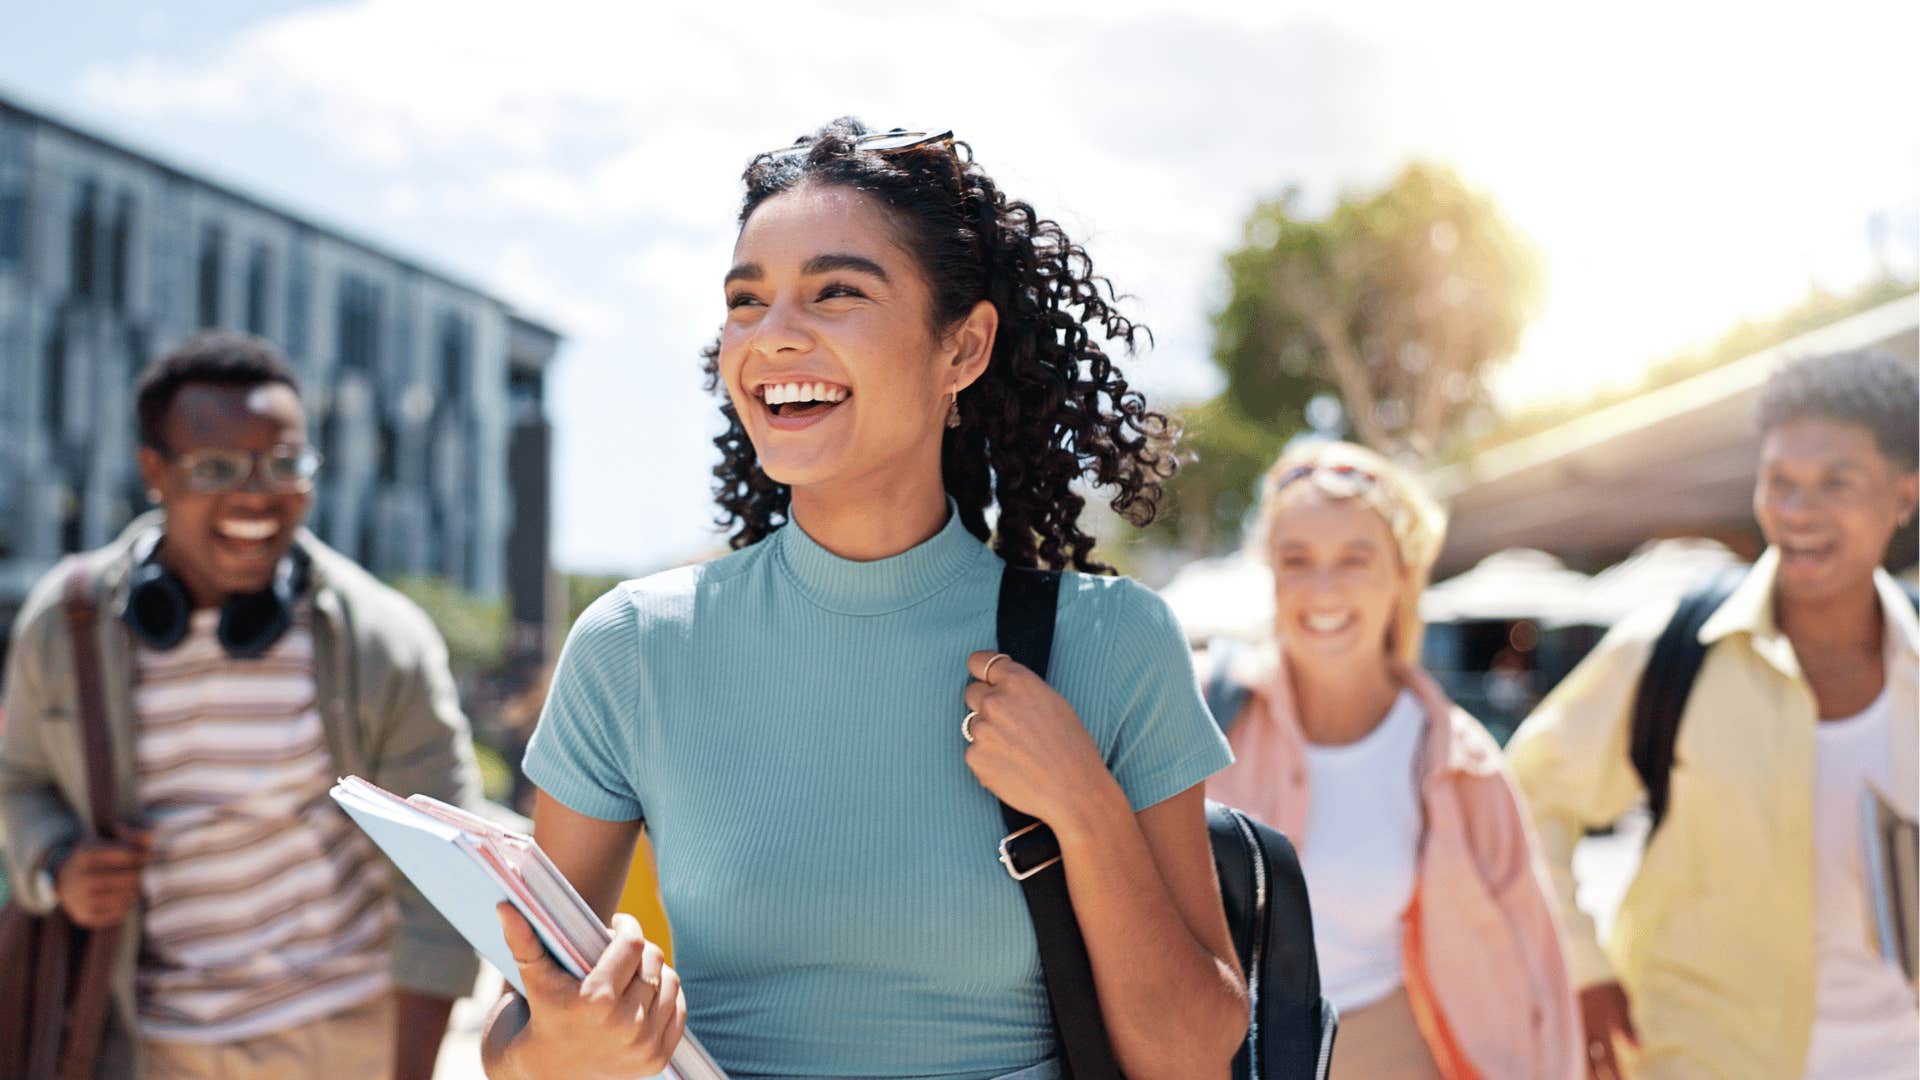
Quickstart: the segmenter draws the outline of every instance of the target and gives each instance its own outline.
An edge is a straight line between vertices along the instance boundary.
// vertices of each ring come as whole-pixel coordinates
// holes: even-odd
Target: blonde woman
[[[1444,536],[1444,515],[1407,472],[1368,450],[1344,443],[1320,443],[1287,452],[1263,480],[1257,543],[1272,569],[1275,609],[1272,636],[1262,649],[1214,658],[1211,698],[1234,702],[1221,710],[1237,762],[1208,782],[1208,796],[1254,813],[1295,839],[1308,881],[1324,992],[1342,1014],[1333,1075],[1381,1080],[1476,1077],[1557,1080],[1581,1075],[1577,1017],[1536,847],[1497,747],[1475,720],[1451,704],[1417,664],[1422,630],[1417,605]]]

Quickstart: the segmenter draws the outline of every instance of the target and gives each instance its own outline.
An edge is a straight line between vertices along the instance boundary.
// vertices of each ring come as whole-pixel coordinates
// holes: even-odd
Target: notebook
[[[404,798],[351,775],[336,784],[329,794],[466,940],[520,992],[525,990],[494,910],[499,901],[509,901],[528,921],[557,962],[577,979],[583,977],[611,941],[611,933],[530,837],[500,827],[480,817],[422,794]],[[726,1080],[726,1076],[688,1030],[673,1056],[668,1070],[653,1080]]]
[[[1884,961],[1902,970],[1911,984],[1920,964],[1920,885],[1920,826],[1900,814],[1879,792],[1870,787],[1862,795],[1863,831],[1866,849],[1867,889],[1873,909],[1876,938]]]

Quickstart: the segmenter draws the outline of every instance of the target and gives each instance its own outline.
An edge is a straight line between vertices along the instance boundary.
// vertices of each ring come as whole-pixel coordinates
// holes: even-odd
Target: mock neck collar
[[[790,521],[770,538],[776,559],[788,577],[810,601],[827,610],[850,615],[877,615],[913,606],[944,590],[990,551],[962,525],[954,504],[949,499],[947,522],[936,535],[900,554],[873,561],[854,561],[835,555],[805,533],[797,521]]]

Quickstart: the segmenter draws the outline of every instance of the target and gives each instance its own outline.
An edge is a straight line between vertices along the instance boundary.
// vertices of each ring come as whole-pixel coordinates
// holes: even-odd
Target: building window
[[[90,298],[95,295],[96,260],[98,184],[89,178],[77,186],[74,205],[70,218],[69,257],[69,291],[74,297]]]
[[[337,304],[339,364],[342,370],[372,373],[378,366],[382,300],[381,291],[375,283],[357,275],[345,274],[341,279]]]
[[[306,258],[296,242],[287,267],[287,301],[286,324],[284,337],[288,354],[297,362],[305,362],[308,343],[309,272]]]
[[[108,288],[109,302],[115,310],[125,310],[128,304],[129,292],[129,264],[134,208],[132,194],[122,190],[117,199],[109,243]]]
[[[269,292],[270,280],[270,251],[264,243],[255,243],[251,249],[248,268],[246,299],[246,329],[251,333],[264,336],[268,333]]]
[[[382,483],[391,487],[399,482],[399,431],[392,418],[383,414],[378,423],[379,455],[378,477]]]
[[[509,414],[516,423],[537,421],[543,413],[544,393],[544,377],[540,371],[515,371],[509,375],[508,390]]]
[[[471,324],[466,317],[456,312],[445,312],[440,319],[438,339],[440,396],[447,401],[463,401],[471,353]]]
[[[26,257],[29,221],[28,206],[28,184],[29,168],[26,139],[23,133],[9,125],[0,122],[0,271],[9,270],[19,265]]]
[[[221,288],[223,275],[224,231],[218,224],[208,224],[202,229],[198,262],[197,311],[199,324],[205,329],[221,325]]]
[[[67,369],[67,353],[64,327],[56,325],[47,343],[44,370],[43,426],[57,441],[64,433],[65,425]]]

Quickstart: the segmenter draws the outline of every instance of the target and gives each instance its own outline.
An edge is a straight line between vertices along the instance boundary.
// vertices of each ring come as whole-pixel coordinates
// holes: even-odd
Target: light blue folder
[[[522,994],[525,989],[516,963],[500,927],[496,904],[509,901],[532,925],[555,960],[578,979],[587,974],[567,958],[568,950],[547,931],[519,897],[487,866],[465,831],[401,801],[391,801],[374,785],[366,784],[370,792],[358,791],[345,780],[333,788],[330,795],[464,938]],[[673,1055],[672,1071],[650,1080],[726,1080],[725,1074],[699,1044],[690,1029]]]
[[[447,920],[518,991],[525,993],[518,967],[505,940],[495,908],[500,901],[509,901],[540,933],[550,953],[577,978],[585,976],[566,960],[567,951],[559,942],[551,940],[533,914],[483,862],[460,829],[417,811],[357,796],[338,785],[331,792],[336,801]]]

